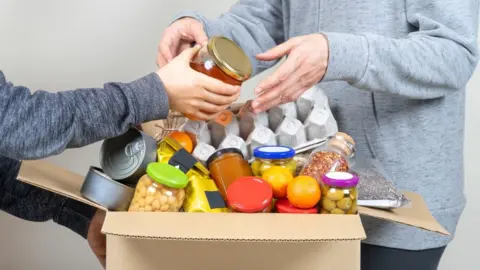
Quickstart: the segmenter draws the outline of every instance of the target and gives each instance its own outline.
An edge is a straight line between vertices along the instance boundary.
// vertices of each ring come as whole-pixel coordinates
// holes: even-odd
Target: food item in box
[[[277,199],[285,198],[287,194],[287,187],[289,183],[293,180],[293,175],[291,171],[287,168],[278,166],[274,166],[264,171],[261,178],[270,184],[272,188],[273,192],[273,197]]]
[[[300,96],[295,102],[297,106],[298,118],[303,124],[307,118],[309,113],[315,106],[320,108],[329,110],[328,107],[328,98],[322,90],[318,85],[314,85],[313,87],[309,89]]]
[[[244,156],[244,157],[248,159],[248,154],[246,142],[241,138],[238,136],[232,134],[228,134],[225,138],[220,144],[218,148],[219,149],[232,148],[236,148],[240,150]]]
[[[157,150],[158,162],[166,163],[176,152],[182,148],[182,146],[175,140],[169,137],[170,136],[166,136],[159,142]]]
[[[104,173],[114,180],[119,181],[123,183],[135,185],[140,177],[145,174],[148,164],[156,161],[157,159],[156,151],[157,144],[154,138],[134,128],[130,128],[127,132],[120,136],[108,139],[103,142],[100,152],[100,163]]]
[[[269,122],[269,126],[271,130],[277,130],[280,125],[284,120],[284,119],[288,117],[294,119],[298,118],[297,117],[297,110],[296,106],[294,102],[283,104],[282,104],[276,107],[272,108],[268,111]]]
[[[212,146],[202,142],[199,142],[192,153],[195,158],[204,164],[206,164],[207,159],[215,152],[215,148]]]
[[[266,145],[275,145],[277,144],[276,140],[275,135],[271,130],[266,127],[261,126],[257,126],[249,136],[247,140],[247,144],[249,145],[249,151],[250,155],[253,155],[254,149]]]
[[[125,185],[108,177],[100,168],[90,167],[89,171],[82,185],[80,193],[83,197],[104,207],[110,211],[127,211],[135,192],[135,189],[127,185]]]
[[[330,111],[319,107],[315,107],[310,113],[305,122],[306,131],[307,139],[312,140],[320,138],[325,138],[329,135],[334,133],[338,131],[338,127],[335,119]]]
[[[225,212],[229,212],[229,209],[226,204],[214,182],[211,178],[207,177],[199,173],[195,170],[192,170],[189,174],[189,182],[186,188],[186,194],[184,203],[183,208],[185,212],[207,212],[214,213]]]
[[[329,172],[339,171],[340,172],[348,172],[350,167],[349,162],[355,152],[355,143],[349,135],[338,131],[336,134],[327,138],[326,143],[313,151],[309,158],[309,160],[300,174],[310,176],[316,179],[320,184],[323,175]]]
[[[168,136],[173,139],[177,141],[187,152],[192,153],[193,149],[193,142],[190,136],[187,134],[183,132],[177,131],[172,131]]]
[[[294,157],[296,153],[294,149],[289,147],[283,146],[279,146],[267,145],[258,147],[253,151],[253,155],[255,159],[252,163],[252,170],[255,176],[262,176],[264,172],[273,166],[278,166],[286,168],[290,171],[292,175],[296,175],[297,166]]]
[[[357,214],[357,187],[359,180],[358,176],[347,172],[329,172],[322,177],[322,190],[321,213],[340,214]]]
[[[215,182],[220,192],[225,199],[227,196],[227,190],[230,185],[240,177],[249,176],[253,176],[252,171],[248,163],[244,158],[243,154],[239,149],[233,148],[226,148],[217,151],[208,158],[207,162],[207,166],[210,171],[212,178]]]
[[[230,111],[223,111],[209,124],[211,135],[212,145],[218,148],[220,144],[225,138],[228,134],[232,134],[239,137],[239,127],[238,122],[235,115]]]
[[[188,182],[187,176],[180,170],[166,163],[150,163],[147,168],[147,174],[141,177],[137,184],[135,193],[128,211],[133,212],[178,212],[182,206],[185,198],[185,187],[187,186]]]
[[[298,208],[292,205],[288,199],[280,199],[276,201],[275,206],[276,209],[278,213],[302,214],[314,214],[318,213],[318,208],[314,207],[308,209],[304,209]]]
[[[233,182],[228,188],[227,195],[227,201],[230,208],[233,212],[248,213],[264,213],[271,212],[273,206],[272,201],[273,192],[271,187],[265,180],[251,176],[249,177],[242,177]]]
[[[365,166],[356,167],[352,170],[360,177],[360,182],[358,186],[358,205],[363,206],[385,209],[391,209],[403,207],[409,204],[410,202],[403,194],[391,181],[387,180],[385,176],[386,174],[378,162],[374,162]]]
[[[286,117],[277,130],[276,133],[278,137],[278,144],[292,147],[296,147],[300,145],[305,144],[307,141],[305,130],[301,122],[297,119],[289,117]]]
[[[187,120],[185,124],[182,126],[182,130],[191,136],[196,147],[200,142],[202,142],[208,144],[212,143],[211,142],[211,138],[210,133],[207,122],[201,121]]]
[[[291,204],[298,208],[305,209],[309,209],[315,207],[321,199],[321,194],[320,187],[317,181],[313,178],[309,176],[298,176],[289,183],[287,190],[287,197]]]

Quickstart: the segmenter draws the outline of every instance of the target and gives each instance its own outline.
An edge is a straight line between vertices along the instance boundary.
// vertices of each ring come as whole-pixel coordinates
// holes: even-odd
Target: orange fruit
[[[171,138],[178,142],[187,152],[192,153],[193,149],[193,144],[192,140],[190,136],[184,132],[176,131],[173,132],[169,134],[170,139]]]
[[[321,192],[320,187],[317,181],[313,178],[309,176],[298,176],[291,181],[288,185],[287,190],[287,197],[291,204],[298,208],[304,209],[308,209],[316,206],[321,198]]]
[[[279,199],[287,197],[287,187],[289,183],[293,180],[293,176],[290,170],[286,168],[278,166],[273,166],[262,173],[262,179],[269,183],[271,185],[273,192],[273,197]]]

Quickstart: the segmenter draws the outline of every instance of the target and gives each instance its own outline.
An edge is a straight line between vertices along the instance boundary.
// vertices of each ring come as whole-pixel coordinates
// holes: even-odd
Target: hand
[[[202,46],[206,46],[208,42],[208,38],[201,23],[195,19],[188,17],[176,21],[172,24],[164,31],[162,39],[158,47],[157,62],[158,67],[162,67],[186,49],[190,48],[192,41]]]
[[[101,229],[105,220],[106,212],[102,210],[97,210],[90,223],[87,238],[88,243],[91,249],[103,267],[104,269],[106,266],[106,236],[101,233]]]
[[[197,45],[193,48],[186,49],[177,57],[157,72],[164,84],[169,100],[170,109],[174,110],[199,120],[210,120],[230,106],[240,95],[240,87],[227,84],[191,69],[189,65],[190,60],[198,51],[201,47]]]
[[[329,53],[328,42],[326,38],[323,34],[312,34],[293,38],[282,44],[273,48],[267,52],[257,55],[257,59],[265,61],[270,61],[281,58],[288,54],[287,60],[280,66],[278,70],[262,82],[256,87],[255,92],[259,96],[252,104],[253,109],[256,113],[267,110],[278,105],[295,101],[307,90],[321,81],[325,74],[327,68]]]

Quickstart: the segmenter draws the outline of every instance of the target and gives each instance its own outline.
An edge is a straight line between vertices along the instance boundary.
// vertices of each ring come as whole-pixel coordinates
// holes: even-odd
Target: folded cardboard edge
[[[37,161],[23,161],[17,179],[25,183],[50,191],[64,196],[71,199],[76,200],[99,209],[106,210],[106,208],[84,198],[80,193],[81,187],[84,181],[84,177],[43,160]]]
[[[408,225],[439,233],[447,236],[451,235],[433,216],[429,210],[423,198],[418,194],[411,192],[406,192],[405,190],[404,195],[411,201],[412,207],[399,208],[390,210],[377,209],[366,207],[359,207],[358,211],[361,215],[365,215],[401,224]]]
[[[83,176],[77,174],[43,160],[37,161],[24,161],[20,170],[18,178],[21,181],[62,195],[100,209],[106,210],[105,208],[82,197],[80,190],[84,180]],[[412,202],[412,208],[401,208],[389,211],[363,207],[359,207],[360,214],[374,217],[386,220],[416,227],[446,235],[450,235],[435,219],[429,211],[424,201],[420,195],[410,192],[405,192],[405,194]],[[110,212],[107,217],[105,232],[114,234],[115,232],[112,223],[107,223],[108,220],[112,220],[117,218],[126,220],[125,216],[127,213],[118,212]],[[174,213],[176,219],[184,220],[190,224],[196,224],[199,220],[197,215],[206,215],[189,213],[188,215],[181,213]],[[299,215],[292,218],[287,215],[268,215],[276,217],[270,220],[272,221],[264,220],[275,226],[282,223],[274,223],[285,218],[297,221],[291,226],[297,226],[305,223],[298,223]],[[306,219],[311,219],[317,222],[325,219],[322,217],[313,219],[319,215],[307,215]],[[220,214],[209,214],[209,219],[222,218],[224,214]],[[245,215],[228,214],[229,219],[235,216],[236,219]],[[163,213],[159,219],[164,223],[165,217]],[[364,237],[363,227],[360,226],[362,232],[360,237]],[[178,221],[172,221],[174,226],[178,225]],[[204,235],[205,239],[211,238],[211,235]],[[128,213],[131,221],[131,215],[136,213]],[[130,235],[135,238],[135,232]],[[245,217],[248,221],[251,217]],[[206,230],[211,233],[214,230]],[[279,218],[276,216],[284,216]],[[332,218],[336,219],[336,216]]]
[[[216,213],[145,213],[109,212],[103,225],[102,232],[106,234],[136,238],[178,240],[211,241],[265,242],[317,242],[363,240],[366,236],[359,215],[353,215],[334,216],[330,215],[266,214]]]

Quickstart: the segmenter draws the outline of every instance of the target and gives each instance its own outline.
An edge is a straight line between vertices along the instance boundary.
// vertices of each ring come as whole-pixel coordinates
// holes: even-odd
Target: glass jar
[[[225,83],[233,85],[240,85],[245,81],[250,78],[252,71],[252,65],[248,57],[240,47],[230,39],[221,36],[217,36],[212,38],[206,46],[202,47],[196,55],[190,62],[190,67],[196,71],[219,80]],[[188,118],[194,120],[195,118],[188,115],[184,115]]]
[[[252,71],[252,65],[247,55],[238,45],[228,38],[217,36],[212,38],[206,46],[202,47],[190,63],[190,67],[198,72],[202,73],[228,84],[235,85],[240,85],[245,81],[250,78]]]
[[[328,137],[325,143],[314,151],[310,156],[308,162],[299,174],[314,177],[321,185],[322,177],[323,175],[329,172],[348,172],[350,168],[350,164],[355,152],[355,141],[348,135],[339,131],[335,135]]]
[[[220,192],[224,198],[226,198],[227,192],[228,187],[236,180],[241,177],[248,176],[253,176],[252,171],[248,163],[244,158],[243,154],[239,149],[233,148],[226,148],[217,151],[211,155],[207,161],[207,166],[210,171],[212,178],[215,182]]]
[[[188,184],[188,180],[186,174],[171,165],[164,163],[150,163],[147,168],[147,174],[141,177],[137,184],[135,194],[133,198],[128,211],[133,212],[178,212],[182,207],[185,197],[185,188]]]
[[[322,191],[322,198],[321,202],[320,213],[325,214],[357,214],[357,187],[359,180],[358,176],[347,172],[329,172],[322,177],[323,184],[321,189]]]
[[[255,158],[252,164],[252,170],[255,176],[262,176],[265,171],[274,166],[278,166],[286,168],[293,173],[291,174],[295,176],[296,170],[296,161],[293,159],[296,153],[294,149],[289,147],[283,146],[262,146],[256,148],[253,154]]]
[[[227,199],[228,205],[232,212],[243,213],[266,213],[271,212],[273,206],[272,201],[273,192],[271,187],[265,180],[251,176],[249,177],[242,177],[238,179],[229,186],[227,192]]]
[[[275,206],[276,209],[278,213],[282,213],[299,214],[314,214],[318,213],[318,209],[316,207],[308,209],[301,209],[294,206],[290,203],[288,199],[281,199],[276,201]]]

